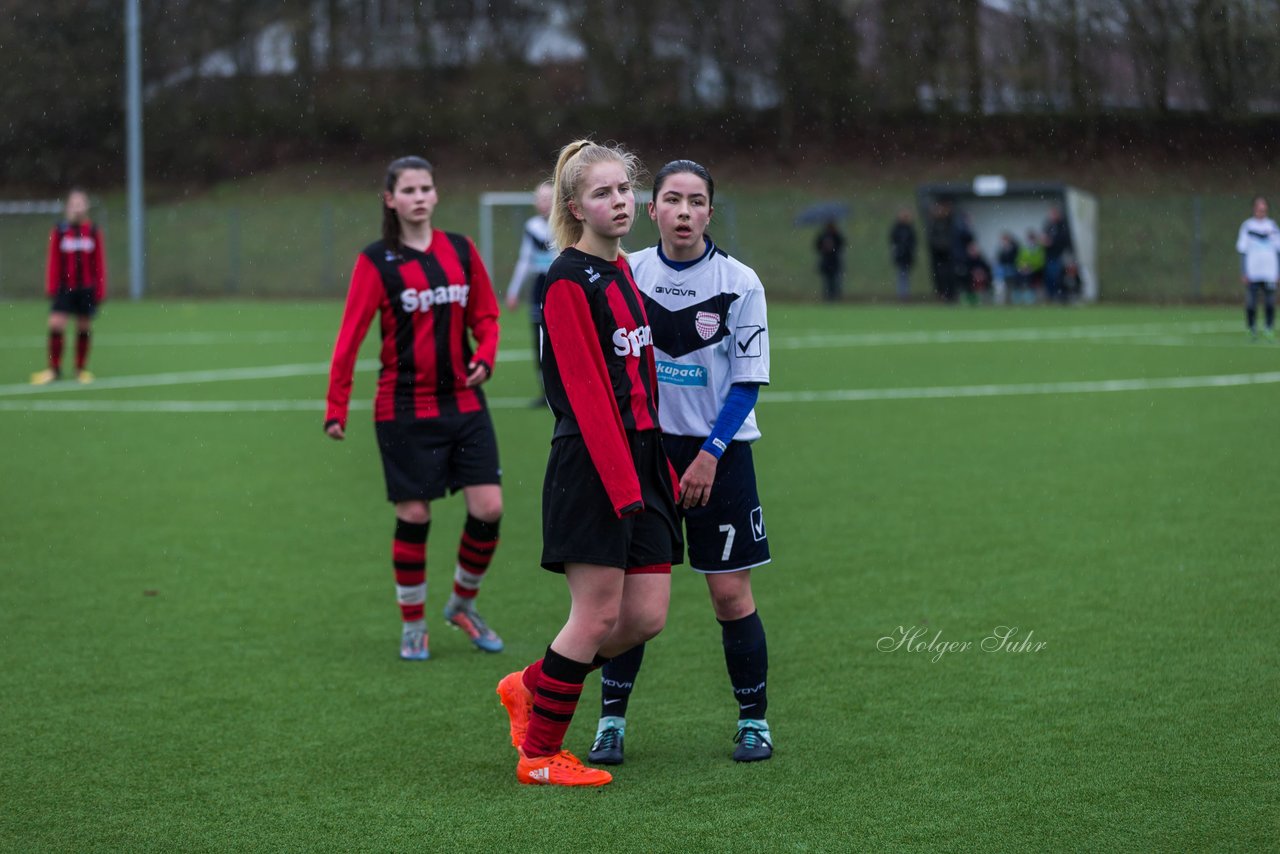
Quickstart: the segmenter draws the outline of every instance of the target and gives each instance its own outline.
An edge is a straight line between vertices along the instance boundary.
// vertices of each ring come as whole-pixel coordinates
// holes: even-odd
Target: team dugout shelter
[[[969,225],[984,255],[994,266],[1001,234],[1009,230],[1022,245],[1030,228],[1042,232],[1050,207],[1056,205],[1062,210],[1072,238],[1072,252],[1078,268],[1081,286],[1080,298],[1091,303],[1099,298],[1099,282],[1097,273],[1098,209],[1096,196],[1063,183],[1027,182],[1011,182],[998,175],[977,176],[970,184],[934,184],[918,186],[917,193],[922,237],[926,235],[931,210],[936,202],[950,202],[954,212],[968,216]]]

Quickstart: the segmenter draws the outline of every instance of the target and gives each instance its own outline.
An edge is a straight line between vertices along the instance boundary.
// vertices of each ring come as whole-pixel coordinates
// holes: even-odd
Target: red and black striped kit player
[[[446,622],[464,631],[480,650],[500,652],[504,645],[475,610],[475,598],[497,547],[502,505],[496,436],[480,384],[491,376],[499,342],[498,306],[487,271],[470,239],[430,227],[436,198],[432,168],[421,158],[400,158],[387,170],[383,238],[365,248],[357,258],[331,366],[325,426],[330,437],[344,439],[356,356],[374,317],[380,318],[381,362],[373,410],[388,499],[395,504],[396,521],[392,558],[402,622],[401,657],[407,660],[429,659],[425,618],[427,541],[430,523],[430,502],[452,492],[463,491],[467,515],[459,545],[452,592],[444,611]]]
[[[509,715],[512,744],[518,748],[517,781],[527,785],[598,786],[613,780],[609,772],[588,768],[562,746],[564,737],[580,698],[585,677],[593,668],[657,635],[665,622],[669,602],[671,564],[684,558],[676,507],[675,477],[662,445],[658,417],[658,388],[651,332],[642,299],[619,243],[634,222],[636,158],[622,148],[581,139],[562,148],[556,167],[550,223],[557,245],[565,248],[549,268],[543,299],[541,352],[546,398],[556,419],[543,487],[543,568],[565,574],[571,600],[569,616],[541,659],[501,679],[497,692]]]
[[[83,190],[74,190],[69,193],[66,204],[66,218],[55,225],[50,234],[47,257],[46,292],[51,301],[48,346],[48,368],[32,376],[32,383],[42,385],[60,378],[66,322],[73,314],[77,319],[76,360],[77,380],[86,383],[94,379],[86,368],[90,345],[92,320],[105,297],[106,287],[106,267],[101,230],[88,218],[89,200]]]
[[[656,374],[650,327],[629,266],[623,255],[612,263],[570,247],[551,266],[544,302],[543,368],[547,400],[556,420],[543,497],[544,534],[543,567],[562,572],[565,563],[580,562],[622,567],[634,574],[654,565],[669,565],[680,548],[672,473],[664,453],[660,451]],[[628,530],[629,536],[616,536],[617,529]]]

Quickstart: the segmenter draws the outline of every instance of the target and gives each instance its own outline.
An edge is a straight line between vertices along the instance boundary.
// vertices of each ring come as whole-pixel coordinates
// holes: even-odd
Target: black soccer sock
[[[644,657],[645,644],[641,643],[607,661],[602,668],[601,707],[601,717],[625,717],[630,696]]]
[[[733,621],[718,620],[722,627],[722,636],[726,663],[734,694],[739,706],[739,717],[743,719],[764,719],[767,711],[766,687],[768,663],[766,639],[763,625],[756,611],[747,616]]]
[[[1256,327],[1256,309],[1251,307],[1246,309],[1246,316],[1247,328],[1253,331]]]
[[[1274,329],[1276,308],[1274,302],[1269,302],[1264,306],[1265,316],[1265,325],[1267,329]]]

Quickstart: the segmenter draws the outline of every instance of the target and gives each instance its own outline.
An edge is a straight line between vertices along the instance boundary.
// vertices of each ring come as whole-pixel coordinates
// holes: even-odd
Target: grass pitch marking
[[[811,403],[946,399],[1017,396],[1103,393],[1233,387],[1280,384],[1280,371],[1256,373],[1182,377],[951,386],[783,392],[761,392],[760,403]],[[199,401],[40,400],[0,401],[0,412],[119,412],[154,413],[322,412],[326,405],[321,400],[247,400]],[[489,407],[496,409],[516,409],[529,407],[528,398],[489,398]],[[354,401],[351,406],[352,411],[368,410],[372,405],[366,401]]]
[[[929,332],[860,333],[779,337],[770,344],[776,349],[798,349],[928,344],[1007,343],[1095,340],[1111,343],[1156,343],[1168,346],[1196,343],[1176,335],[1218,334],[1238,328],[1238,324],[1223,321],[1176,324],[1137,324],[1110,326],[1048,327],[1002,330],[970,330]],[[103,378],[96,381],[91,389],[137,388],[230,381],[325,375],[330,370],[327,361],[268,366],[190,371]],[[39,386],[20,384],[0,385],[0,398],[88,390],[83,386],[68,382]],[[531,360],[530,350],[514,347],[498,353],[498,362]],[[184,343],[186,333],[161,333],[156,336],[137,336],[141,338],[163,338],[169,343]],[[234,339],[229,333],[203,333],[211,339],[223,344]],[[379,366],[375,360],[363,360],[357,364],[357,370],[373,370]],[[276,343],[270,336],[295,334],[279,332],[263,332],[248,335],[267,336],[263,343]]]

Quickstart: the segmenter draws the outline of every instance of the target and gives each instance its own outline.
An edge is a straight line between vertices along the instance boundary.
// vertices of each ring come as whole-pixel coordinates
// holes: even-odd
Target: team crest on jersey
[[[719,315],[713,312],[698,311],[695,316],[695,328],[699,335],[704,340],[709,340],[715,335],[719,328],[721,319]]]

